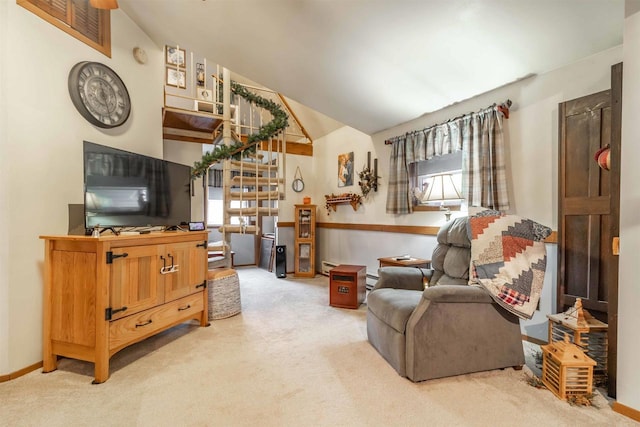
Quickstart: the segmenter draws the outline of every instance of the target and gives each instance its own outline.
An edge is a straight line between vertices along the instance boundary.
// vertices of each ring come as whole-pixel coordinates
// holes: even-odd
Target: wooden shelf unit
[[[294,255],[295,263],[294,272],[294,276],[299,277],[315,277],[315,239],[316,217],[317,205],[303,204],[301,205],[295,205],[295,217],[294,226],[295,230]]]
[[[208,326],[207,263],[207,231],[197,232],[168,232],[120,236],[110,235],[96,238],[87,236],[40,236],[45,242],[45,257],[43,311],[43,373],[57,369],[57,356],[63,356],[95,363],[94,383],[102,383],[109,378],[109,358],[121,349],[185,321],[195,319],[202,326]]]
[[[361,198],[353,196],[357,195],[329,196],[325,195],[327,211],[330,207],[334,212],[337,211],[337,205],[344,204],[350,204],[355,212],[361,203]]]

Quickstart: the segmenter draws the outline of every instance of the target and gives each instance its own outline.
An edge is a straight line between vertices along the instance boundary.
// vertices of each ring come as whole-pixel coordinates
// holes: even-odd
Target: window
[[[417,162],[410,165],[409,171],[414,203],[414,210],[435,210],[444,207],[458,207],[463,203],[462,190],[462,151],[440,156],[436,156],[428,160]]]
[[[25,8],[38,16],[107,56],[111,58],[110,21],[110,11],[95,9],[89,5],[89,0],[16,0],[17,4]]]
[[[207,214],[207,226],[219,226],[223,224],[223,214],[224,206],[222,198],[223,196],[222,192],[222,188],[209,187],[209,196]]]
[[[213,168],[209,170],[209,192],[207,216],[207,225],[211,227],[223,225],[224,223],[224,200],[223,202],[224,192],[222,186],[222,170]],[[230,201],[230,208],[235,209],[249,207],[249,201],[245,200],[241,201],[237,200]],[[241,221],[240,217],[232,216],[230,219],[230,225],[240,225]],[[249,224],[249,217],[245,216],[241,218],[245,224]],[[250,190],[246,188],[242,191],[247,192]]]
[[[209,187],[209,195],[207,217],[207,225],[211,227],[224,225],[224,213],[223,192],[221,188],[217,188]],[[250,207],[248,201],[230,201],[230,208],[234,209]],[[240,217],[232,216],[230,219],[230,225],[240,225],[241,221]],[[248,224],[250,219],[248,216],[243,216],[242,220],[246,224]]]

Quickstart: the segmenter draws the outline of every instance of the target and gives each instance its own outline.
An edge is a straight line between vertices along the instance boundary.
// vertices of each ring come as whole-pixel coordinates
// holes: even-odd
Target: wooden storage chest
[[[335,307],[344,308],[357,309],[364,300],[366,293],[366,266],[358,265],[339,265],[330,270],[330,305]]]
[[[43,307],[43,373],[57,369],[57,356],[63,356],[95,363],[94,383],[105,382],[109,376],[109,358],[125,347],[185,321],[195,318],[201,326],[207,326],[207,231],[199,232],[167,232],[138,235],[89,237],[85,236],[40,236],[45,242],[45,261]]]

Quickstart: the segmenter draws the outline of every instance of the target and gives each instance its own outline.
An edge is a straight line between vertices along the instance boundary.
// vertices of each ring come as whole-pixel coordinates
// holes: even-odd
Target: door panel
[[[613,236],[619,236],[620,188],[621,129],[622,107],[623,63],[612,65],[611,72],[612,103],[611,116],[611,171],[609,184],[611,199],[611,206],[610,223],[608,228]],[[618,258],[610,249],[609,254],[607,283],[608,297],[608,356],[607,360],[608,366],[608,395],[614,398],[616,397],[617,371],[617,335],[618,313]]]
[[[162,256],[167,260],[165,265],[169,268],[172,264],[176,267],[174,272],[170,272],[161,275],[164,284],[165,302],[171,301],[196,292],[199,290],[196,286],[200,285],[206,280],[205,273],[206,269],[202,269],[202,265],[207,263],[207,249],[201,246],[197,246],[198,242],[186,242],[168,245],[159,248],[161,257]],[[160,266],[164,265],[160,260]]]
[[[575,302],[576,298],[581,298],[583,306],[595,316],[606,322],[607,304],[607,281],[602,279],[602,265],[608,243],[612,237],[610,231],[606,226],[610,212],[609,177],[610,172],[602,170],[593,159],[594,152],[610,143],[611,130],[611,91],[605,91],[563,103],[560,106],[559,225],[558,311],[564,311]]]
[[[582,298],[588,298],[588,293],[583,284],[588,282],[588,263],[589,255],[587,250],[588,246],[588,241],[589,217],[585,215],[568,216],[565,220],[565,231],[564,250],[571,253],[571,256],[565,258],[565,268],[566,274],[563,276],[571,279],[565,281],[566,294]]]
[[[557,311],[561,312],[573,305],[577,297],[582,298],[582,304],[592,315],[608,324],[608,380],[607,385],[609,397],[616,397],[617,352],[618,262],[617,256],[612,253],[612,240],[619,235],[620,173],[622,88],[622,63],[611,67],[611,90],[601,92],[559,104],[558,228],[558,268]],[[600,169],[593,157],[596,151],[607,144],[611,146],[611,165],[609,171]]]
[[[163,302],[162,292],[159,288],[158,277],[159,266],[157,262],[156,250],[155,246],[139,246],[113,249],[114,258],[112,268],[110,288],[110,306],[112,310],[120,310],[126,306],[126,310],[118,311],[111,316],[113,320],[153,307]],[[127,257],[114,257],[126,253]]]

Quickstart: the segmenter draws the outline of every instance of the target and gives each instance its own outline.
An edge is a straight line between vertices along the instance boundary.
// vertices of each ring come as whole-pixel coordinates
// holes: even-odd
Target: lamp
[[[89,0],[90,5],[94,8],[97,9],[115,9],[119,8],[117,0]]]
[[[440,202],[440,210],[445,211],[445,217],[448,222],[451,216],[451,212],[449,207],[445,206],[444,202],[447,201],[461,200],[463,199],[454,180],[453,174],[449,173],[441,173],[428,176],[424,182],[423,180],[423,187],[418,199],[421,203]]]

